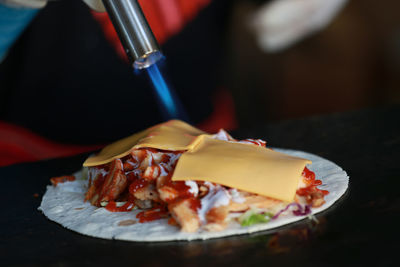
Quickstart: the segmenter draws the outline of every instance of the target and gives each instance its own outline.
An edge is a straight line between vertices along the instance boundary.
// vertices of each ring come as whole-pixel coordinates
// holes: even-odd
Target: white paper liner
[[[269,222],[246,227],[241,226],[235,222],[231,223],[225,230],[218,232],[211,232],[201,231],[194,233],[182,233],[178,227],[169,225],[166,219],[159,220],[147,223],[137,223],[126,226],[119,226],[118,224],[123,221],[132,220],[137,221],[136,216],[141,210],[134,210],[130,212],[110,212],[103,208],[94,207],[89,203],[84,201],[84,196],[87,189],[87,182],[83,180],[76,180],[76,181],[59,184],[55,187],[49,185],[39,208],[49,219],[56,222],[69,229],[85,235],[101,238],[134,241],[164,241],[183,240],[208,239],[256,232],[271,229],[307,218],[308,216],[282,215],[276,219]],[[277,151],[304,158],[310,159],[313,163],[307,167],[316,173],[316,179],[322,180],[322,184],[319,188],[330,192],[325,198],[326,203],[318,208],[312,209],[313,215],[326,209],[335,203],[345,192],[348,187],[349,178],[344,170],[332,162],[321,157],[305,152],[283,149],[274,149]]]

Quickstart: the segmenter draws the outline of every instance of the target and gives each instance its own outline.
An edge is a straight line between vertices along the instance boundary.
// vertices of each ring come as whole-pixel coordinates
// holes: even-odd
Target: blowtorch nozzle
[[[162,58],[159,46],[152,32],[137,0],[102,0],[108,14],[116,30],[127,55],[130,61],[135,69],[141,69],[146,68],[152,65]]]

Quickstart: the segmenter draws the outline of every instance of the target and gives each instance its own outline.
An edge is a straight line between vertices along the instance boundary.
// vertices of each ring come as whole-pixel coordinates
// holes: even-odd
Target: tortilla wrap
[[[51,185],[47,186],[47,190],[38,209],[42,211],[47,218],[62,225],[66,228],[82,234],[98,238],[149,242],[183,240],[209,239],[249,233],[272,229],[304,219],[311,215],[303,216],[295,216],[291,214],[283,214],[267,223],[262,223],[246,227],[242,227],[239,223],[233,222],[224,230],[217,232],[200,231],[193,233],[189,233],[181,232],[179,227],[169,225],[167,219],[162,219],[146,223],[139,223],[135,216],[142,210],[134,210],[130,212],[109,212],[104,208],[100,208],[93,206],[89,203],[84,201],[85,194],[87,190],[87,180],[78,179],[82,174],[78,171],[76,181],[59,184],[55,187]],[[295,156],[311,160],[313,163],[307,167],[316,174],[316,179],[322,180],[322,185],[318,186],[319,189],[328,190],[329,194],[325,196],[326,203],[319,207],[312,209],[312,215],[327,209],[343,196],[348,187],[349,177],[345,171],[334,163],[321,157],[308,153],[299,151],[283,149],[274,149],[274,150]]]

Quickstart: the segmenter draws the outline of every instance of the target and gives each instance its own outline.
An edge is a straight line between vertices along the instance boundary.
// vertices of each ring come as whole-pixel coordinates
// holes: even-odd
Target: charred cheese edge
[[[108,163],[115,159],[128,155],[132,149],[146,147],[174,151],[187,150],[180,157],[172,177],[172,181],[184,181],[188,180],[207,181],[288,202],[293,202],[303,168],[312,161],[295,157],[266,148],[250,144],[246,144],[227,141],[217,140],[210,135],[181,121],[173,120],[155,126],[116,142],[106,147],[98,154],[89,158],[84,162],[84,166],[96,166]]]

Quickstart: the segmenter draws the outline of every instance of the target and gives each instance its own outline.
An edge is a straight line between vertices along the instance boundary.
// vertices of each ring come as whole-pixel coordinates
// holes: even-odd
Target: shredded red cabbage
[[[272,219],[277,219],[282,213],[286,211],[293,206],[297,208],[298,209],[292,210],[293,215],[298,216],[302,216],[307,215],[311,213],[311,209],[310,205],[307,205],[303,206],[298,203],[294,202],[289,204],[285,207],[285,208],[281,210],[272,217]]]

